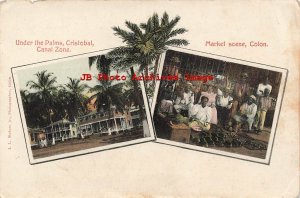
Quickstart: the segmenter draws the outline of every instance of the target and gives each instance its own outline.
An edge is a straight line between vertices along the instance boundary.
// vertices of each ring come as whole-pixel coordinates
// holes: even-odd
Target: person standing
[[[261,97],[260,98],[258,106],[258,111],[257,113],[258,117],[258,121],[255,126],[256,128],[258,124],[258,128],[257,132],[261,132],[263,130],[264,126],[264,124],[267,112],[270,108],[272,103],[272,99],[269,97],[270,91],[268,88],[265,88],[264,93],[265,94]]]
[[[240,106],[244,101],[246,97],[247,97],[249,93],[250,87],[247,81],[248,79],[248,74],[246,73],[242,73],[241,76],[240,81],[235,84],[233,92],[233,101],[231,111],[229,116],[233,118],[236,114]]]
[[[216,98],[217,94],[213,92],[213,86],[211,85],[209,85],[207,91],[208,92],[203,92],[201,93],[201,97],[205,96],[206,98],[207,96],[208,100],[207,106],[211,107],[212,111],[211,109],[212,113],[210,123],[213,124],[217,124],[218,120],[217,119],[217,115],[216,102]]]
[[[201,86],[196,86],[194,90],[194,104],[196,104],[200,103],[201,91]]]
[[[229,88],[225,88],[224,92],[219,89],[218,88],[217,98],[217,103],[216,101],[217,107],[216,105],[217,111],[218,123],[219,123],[224,127],[229,118],[230,110],[232,106],[232,103],[233,99],[229,94],[230,89]]]
[[[265,88],[266,89],[270,90],[269,91],[269,95],[271,93],[272,87],[269,83],[269,81],[268,77],[266,77],[263,82],[259,84],[256,91],[256,95],[257,99],[256,103],[259,104],[260,102],[261,97],[265,96],[264,95]],[[257,113],[257,115],[254,122],[254,127],[257,128],[259,120],[260,115],[258,115],[259,110]]]

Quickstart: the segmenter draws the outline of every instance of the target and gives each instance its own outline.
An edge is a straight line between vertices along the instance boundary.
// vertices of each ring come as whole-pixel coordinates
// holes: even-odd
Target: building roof
[[[51,127],[52,125],[65,124],[71,124],[76,122],[72,122],[66,119],[63,119],[55,122],[54,122],[47,126],[47,127]]]
[[[97,116],[94,118],[87,118],[87,120],[80,121],[79,119],[79,124],[81,125],[93,123],[99,122],[112,119],[117,118],[125,118],[125,116],[123,115],[117,115],[110,117],[107,115],[103,116]],[[100,114],[96,114],[94,115],[98,115]]]
[[[33,129],[28,127],[28,133],[44,133],[44,129],[41,129],[37,128]]]

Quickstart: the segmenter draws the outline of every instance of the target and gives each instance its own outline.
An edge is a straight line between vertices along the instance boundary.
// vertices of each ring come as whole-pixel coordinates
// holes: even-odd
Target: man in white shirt
[[[254,118],[256,114],[257,110],[257,105],[255,104],[256,98],[254,95],[252,95],[248,98],[247,102],[243,103],[240,108],[240,112],[234,116],[235,121],[237,122],[235,130],[237,132],[239,129],[241,125],[241,124],[246,123],[248,124],[248,131],[251,131],[252,129],[252,125],[254,121]]]
[[[217,99],[216,104],[218,105],[216,106],[217,110],[218,123],[222,124],[224,128],[224,126],[228,120],[229,118],[230,110],[232,106],[233,99],[229,94],[230,89],[228,88],[227,88],[223,91],[222,91],[219,89],[218,88]]]
[[[260,97],[264,95],[264,90],[267,89],[270,91],[271,94],[272,87],[269,83],[269,80],[267,76],[264,81],[264,82],[259,84],[257,90],[257,94],[256,92],[257,96],[258,96]]]
[[[208,131],[210,128],[210,122],[212,114],[212,108],[207,106],[208,100],[208,98],[204,96],[202,96],[201,99],[201,103],[199,104],[191,105],[189,110],[189,114],[190,120],[189,125],[193,130],[198,131]]]

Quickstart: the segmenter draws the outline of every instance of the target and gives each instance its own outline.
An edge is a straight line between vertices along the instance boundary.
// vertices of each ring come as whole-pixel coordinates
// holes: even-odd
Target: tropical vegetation
[[[41,127],[54,121],[64,118],[71,120],[75,120],[78,116],[88,113],[87,103],[93,100],[97,111],[107,111],[111,114],[112,106],[116,111],[123,112],[124,108],[133,105],[138,106],[141,120],[145,117],[143,109],[144,105],[140,86],[138,81],[133,80],[121,83],[115,83],[111,81],[98,81],[98,85],[91,87],[81,83],[79,79],[75,79],[69,78],[69,82],[65,85],[61,86],[56,86],[57,80],[53,73],[50,73],[45,70],[35,74],[36,80],[27,81],[27,87],[33,91],[21,90],[22,103],[24,108],[26,119],[30,127]],[[171,20],[166,12],[160,17],[155,13],[144,23],[137,24],[129,21],[124,21],[128,31],[116,26],[112,28],[116,36],[120,37],[125,45],[120,47],[115,48],[106,55],[93,56],[89,58],[89,67],[95,65],[99,73],[109,75],[112,69],[124,71],[130,71],[130,75],[139,74],[143,72],[147,76],[149,71],[153,71],[154,75],[157,71],[158,61],[161,54],[167,50],[169,46],[183,46],[188,45],[188,40],[177,38],[176,37],[188,31],[184,28],[175,28],[180,20],[179,15]],[[146,90],[148,94],[153,95],[153,86],[149,86],[146,82]],[[91,95],[88,97],[83,93],[88,90]]]

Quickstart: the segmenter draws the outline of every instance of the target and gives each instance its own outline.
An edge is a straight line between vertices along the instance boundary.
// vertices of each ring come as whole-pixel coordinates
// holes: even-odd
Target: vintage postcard
[[[256,0],[234,1],[211,0],[193,1],[46,1],[0,1],[0,94],[1,131],[0,136],[0,198],[21,197],[28,198],[41,197],[138,197],[181,197],[185,198],[212,197],[230,198],[251,197],[259,198],[272,197],[297,197],[299,189],[299,68],[300,56],[299,1],[260,1]]]
[[[160,77],[165,79],[157,82],[152,108],[153,120],[157,137],[157,142],[212,153],[268,164],[270,161],[273,143],[287,76],[287,70],[282,68],[255,63],[242,60],[179,48],[172,48],[165,53],[159,69]]]
[[[36,163],[99,151],[153,140],[154,136],[147,99],[145,94],[143,82],[130,77],[130,73],[120,71],[114,67],[114,63],[106,56],[107,50],[104,51],[76,56],[71,58],[65,58],[53,61],[47,61],[30,65],[18,66],[12,68],[13,78],[27,147],[30,163]]]

